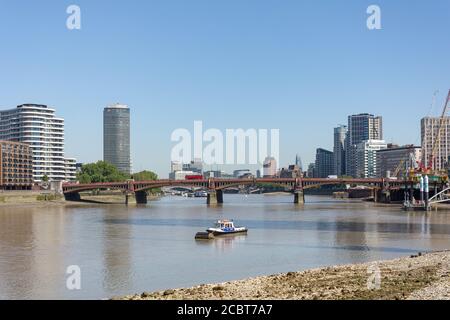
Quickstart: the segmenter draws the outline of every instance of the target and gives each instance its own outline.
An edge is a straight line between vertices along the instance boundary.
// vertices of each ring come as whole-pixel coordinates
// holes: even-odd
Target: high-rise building
[[[421,134],[422,156],[423,165],[428,166],[439,134],[439,128],[441,119],[437,117],[426,117],[421,120]],[[449,164],[450,150],[450,117],[446,117],[442,119],[442,129],[440,133],[439,143],[434,150],[433,160],[431,164],[433,170],[446,170]]]
[[[334,174],[334,157],[333,152],[320,148],[319,147],[316,151],[316,155],[315,168],[314,177],[321,178],[326,178],[329,176]]]
[[[273,157],[266,157],[263,164],[263,177],[275,177],[277,173],[277,162],[275,158]]]
[[[333,150],[334,156],[334,166],[335,172],[334,172],[337,176],[341,176],[345,175],[346,171],[345,154],[345,148],[347,133],[347,126],[343,125],[334,128],[334,146]]]
[[[33,176],[34,182],[40,182],[46,176],[51,181],[66,180],[66,162],[64,156],[64,119],[56,117],[55,110],[45,105],[31,104],[25,104],[9,110],[0,111],[0,140],[12,141],[26,143],[31,147],[33,155]]]
[[[301,158],[297,153],[295,161],[295,165],[297,166],[300,171],[303,171],[303,166]]]
[[[356,166],[356,151],[357,145],[364,141],[373,140],[383,140],[382,116],[375,116],[371,114],[363,113],[365,114],[352,115],[348,117],[348,131],[346,141],[346,175],[357,177]]]
[[[375,178],[377,175],[377,151],[387,148],[387,143],[383,140],[367,140],[359,143],[356,147],[356,177],[361,178]]]
[[[380,178],[389,177],[394,177],[396,173],[396,178],[401,178],[404,173],[406,168],[417,168],[422,158],[422,151],[421,147],[410,145],[400,147],[388,145],[388,148],[377,151],[376,156],[377,160],[376,161],[377,166],[376,171],[376,176]],[[399,169],[397,173],[395,172],[397,168]]]
[[[116,104],[107,107],[104,109],[103,118],[104,130],[103,135],[104,161],[108,162],[114,165],[122,172],[127,173],[131,173],[130,139],[130,110],[128,106],[120,104]]]

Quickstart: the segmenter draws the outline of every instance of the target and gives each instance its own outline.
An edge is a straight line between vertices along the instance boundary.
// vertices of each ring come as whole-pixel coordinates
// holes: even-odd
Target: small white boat
[[[241,227],[235,226],[233,220],[218,220],[213,227],[207,229],[206,232],[211,233],[216,236],[219,235],[233,234],[240,233],[247,233],[248,229],[245,227]]]

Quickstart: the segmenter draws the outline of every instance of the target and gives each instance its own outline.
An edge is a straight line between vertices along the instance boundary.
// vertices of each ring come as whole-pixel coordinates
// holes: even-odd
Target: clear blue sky
[[[165,177],[169,169],[171,148],[170,133],[177,128],[192,129],[194,120],[203,120],[205,128],[279,128],[281,140],[281,166],[293,162],[298,152],[306,164],[313,161],[316,147],[332,148],[334,126],[346,123],[348,114],[368,112],[383,116],[385,140],[402,144],[419,142],[420,118],[428,114],[433,92],[440,90],[433,114],[437,115],[442,107],[445,93],[450,87],[450,0],[420,1],[323,1],[212,0],[108,1],[98,0],[46,1],[0,0],[0,108],[10,108],[23,103],[39,103],[51,105],[66,122],[66,154],[87,163],[102,158],[102,110],[106,105],[117,102],[128,104],[132,109],[132,156],[134,170],[151,169]],[[71,4],[80,5],[82,14],[82,31],[71,31],[66,28],[66,7]],[[382,30],[369,31],[366,27],[366,9],[371,4],[378,4],[382,11]]]

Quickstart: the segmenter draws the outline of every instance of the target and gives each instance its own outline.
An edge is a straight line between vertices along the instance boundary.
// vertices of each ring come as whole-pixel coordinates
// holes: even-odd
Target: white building
[[[277,162],[275,158],[273,157],[266,157],[265,161],[264,159],[263,170],[263,177],[275,177],[277,173]]]
[[[387,149],[387,143],[383,140],[367,140],[360,143],[356,145],[356,178],[375,178],[377,175],[377,150]]]
[[[68,181],[74,181],[76,180],[77,168],[77,163],[75,158],[65,158],[65,180]]]
[[[170,180],[185,180],[186,178],[186,176],[192,175],[196,175],[198,174],[192,171],[178,171],[170,173]]]
[[[55,116],[55,110],[45,105],[27,104],[23,104],[14,109],[0,111],[0,140],[15,141],[25,143],[30,145],[33,153],[33,178],[35,182],[39,182],[46,176],[52,181],[61,181],[66,180],[66,161],[64,155],[64,119]]]

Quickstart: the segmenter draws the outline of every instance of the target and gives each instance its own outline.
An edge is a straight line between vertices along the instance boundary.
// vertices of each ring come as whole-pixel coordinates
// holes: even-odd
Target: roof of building
[[[388,148],[377,151],[380,152],[384,152],[395,151],[402,150],[417,149],[421,149],[421,147],[420,146],[416,146],[410,145],[412,146],[403,146],[391,148]]]
[[[130,108],[126,105],[118,103],[105,107],[105,109],[128,109]]]

